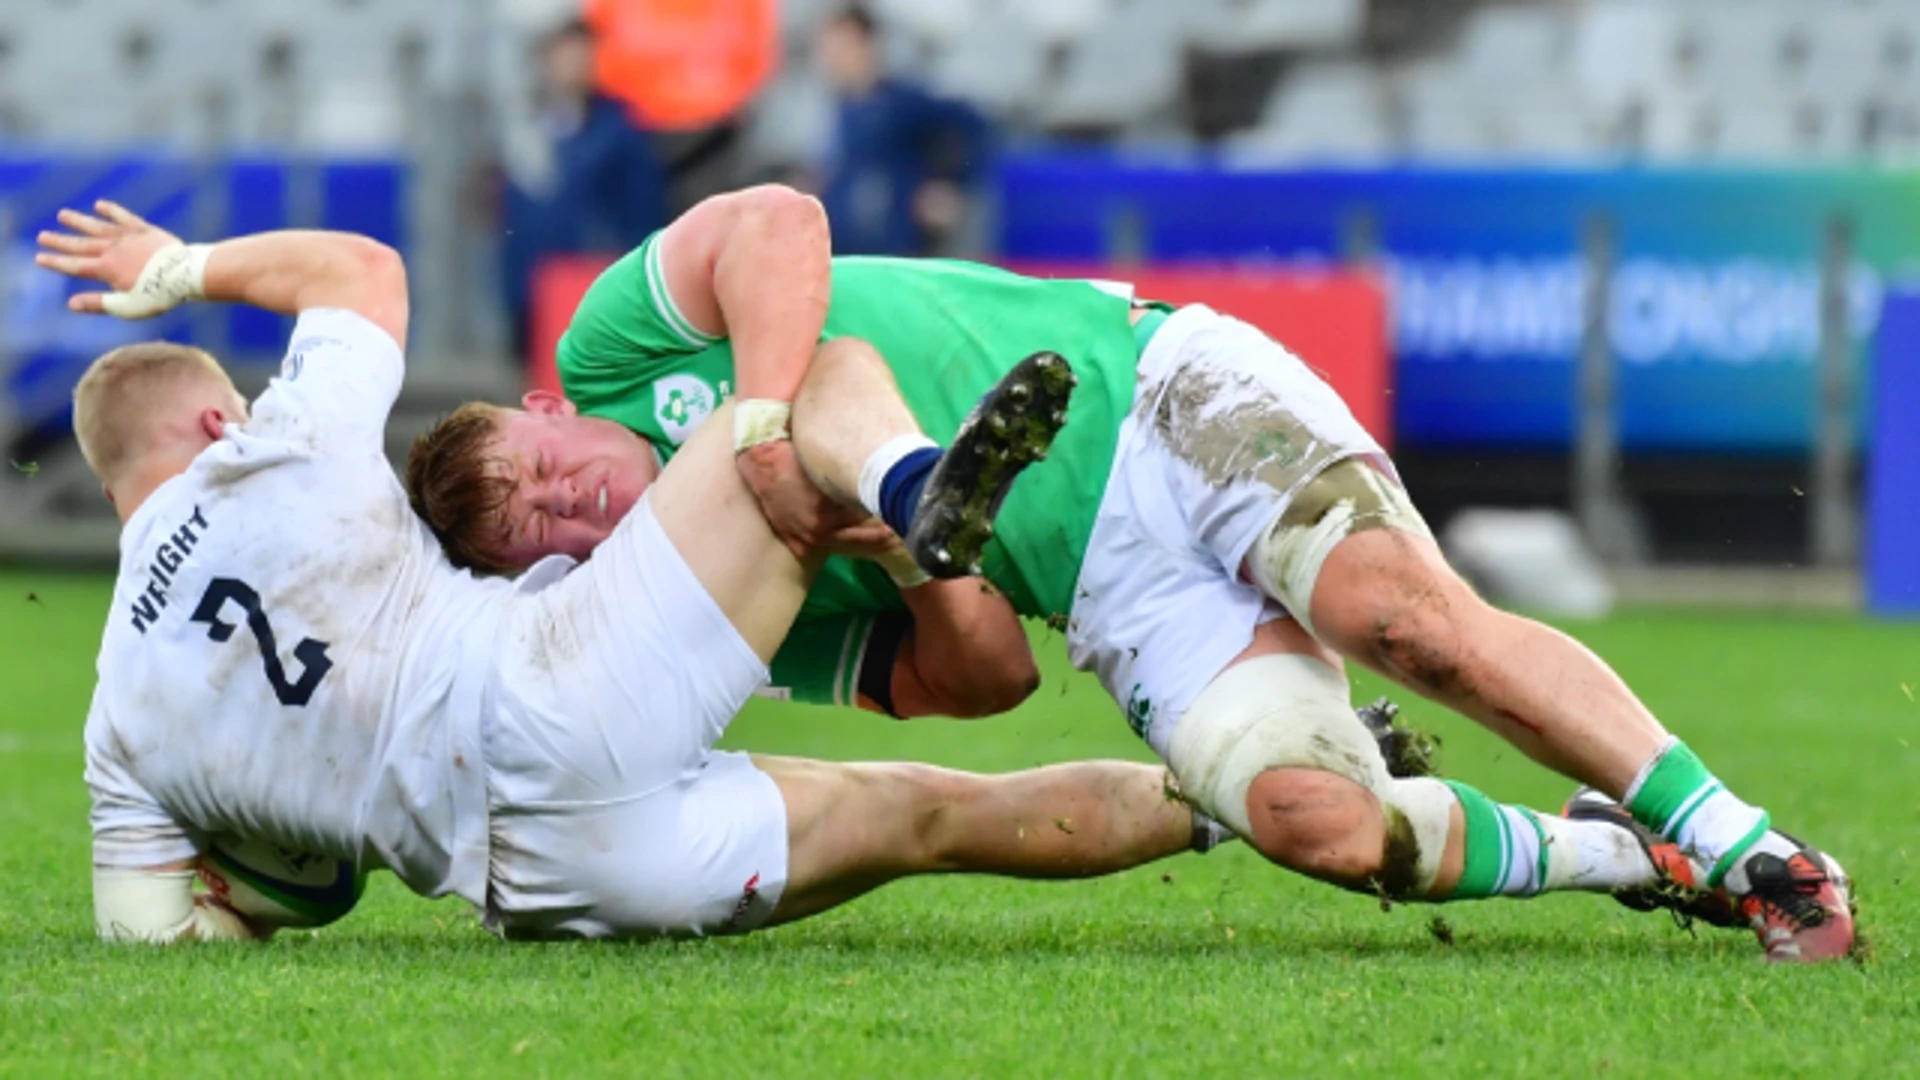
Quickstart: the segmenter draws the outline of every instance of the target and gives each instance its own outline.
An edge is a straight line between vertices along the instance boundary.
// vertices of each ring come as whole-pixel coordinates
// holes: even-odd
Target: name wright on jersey
[[[169,604],[169,592],[174,576],[185,563],[208,529],[209,524],[200,507],[196,505],[191,516],[155,547],[148,560],[148,583],[129,605],[129,612],[134,628],[143,634]]]

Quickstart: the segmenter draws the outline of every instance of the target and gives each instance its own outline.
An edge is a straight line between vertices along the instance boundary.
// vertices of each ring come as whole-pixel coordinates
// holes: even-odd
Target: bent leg
[[[1325,471],[1298,494],[1249,555],[1248,568],[1267,591],[1296,612],[1310,613],[1314,635],[1338,651],[1407,687],[1482,723],[1544,765],[1619,798],[1669,739],[1665,730],[1618,676],[1589,650],[1558,630],[1497,609],[1483,601],[1447,563],[1398,485],[1358,460],[1349,460]]]
[[[1186,794],[1198,808],[1228,824],[1271,861],[1326,882],[1395,899],[1447,900],[1571,889],[1602,891],[1650,885],[1658,871],[1632,832],[1614,823],[1571,820],[1495,803],[1464,783],[1390,777],[1372,734],[1348,707],[1347,686],[1337,663],[1293,622],[1263,625],[1252,648],[1212,682],[1173,726],[1167,756]]]
[[[734,405],[730,402],[700,427],[656,481],[646,496],[668,537],[701,584],[763,661],[769,660],[790,627],[818,562],[800,563],[762,517],[759,503],[738,472],[733,449]],[[796,401],[792,419],[794,449],[807,473],[821,490],[847,505],[875,504],[885,491],[914,492],[931,483],[949,498],[997,499],[1038,453],[1001,463],[1000,468],[941,478],[936,466],[944,459],[909,412],[882,357],[866,342],[842,337],[819,347]],[[955,447],[994,449],[996,438],[985,434],[968,443],[963,429]],[[917,498],[901,497],[905,522],[892,522],[898,532],[911,523]],[[1044,423],[1040,448],[1064,420],[1064,409]],[[991,506],[975,526],[990,537]]]
[[[728,402],[694,433],[646,495],[673,545],[701,583],[763,661],[772,656],[790,628],[818,562],[804,565],[773,532],[736,465],[732,441],[734,405]],[[831,496],[856,505],[860,471],[881,446],[921,433],[882,359],[868,344],[852,339],[840,339],[820,346],[795,403],[795,446],[810,474]]]
[[[704,589],[763,663],[771,659],[797,615],[818,563],[804,564],[774,534],[735,465],[732,443],[733,405],[730,401],[696,430],[644,496],[670,542]]]
[[[883,357],[867,341],[841,337],[820,345],[794,402],[791,426],[794,446],[809,477],[832,499],[852,507],[860,504],[860,478],[876,450],[899,437],[921,434],[918,422],[911,414]]]
[[[792,921],[836,906],[897,878],[916,874],[962,872],[1042,879],[1091,877],[1120,871],[1189,849],[1193,839],[1193,812],[1170,793],[1164,768],[1117,761],[1077,762],[999,775],[981,775],[910,763],[831,763],[792,758],[755,756],[755,765],[773,778],[786,802],[789,851],[787,883],[771,921]]]
[[[1485,724],[1536,759],[1613,797],[1647,833],[1636,841],[1663,865],[1684,861],[1686,878],[1729,892],[1765,915],[1754,921],[1785,932],[1760,934],[1771,955],[1822,957],[1843,953],[1853,942],[1846,877],[1827,856],[1772,828],[1768,813],[1733,794],[1684,743],[1670,736],[1620,678],[1597,656],[1564,633],[1486,605],[1447,564],[1399,485],[1357,460],[1330,467],[1303,488],[1254,544],[1246,567],[1268,593],[1311,617],[1313,633],[1342,653]],[[1467,825],[1467,857],[1461,890],[1509,892],[1608,879],[1578,866],[1562,875],[1553,859],[1571,847],[1604,864],[1619,833],[1587,834],[1588,843],[1563,843],[1571,826],[1494,803],[1456,785]],[[1499,844],[1475,835],[1519,838],[1542,853],[1535,872],[1513,860],[1511,844],[1497,860],[1485,854]],[[1798,902],[1809,891],[1820,897],[1815,905]]]

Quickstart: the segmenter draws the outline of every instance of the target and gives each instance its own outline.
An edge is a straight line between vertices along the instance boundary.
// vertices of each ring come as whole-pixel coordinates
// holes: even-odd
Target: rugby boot
[[[1853,954],[1857,941],[1851,883],[1842,867],[1833,858],[1777,830],[1740,857],[1722,878],[1721,887],[1730,896],[1745,924],[1755,932],[1770,962],[1814,962],[1840,959]]]
[[[1384,696],[1369,704],[1355,709],[1356,714],[1376,741],[1392,778],[1399,779],[1440,776],[1436,759],[1440,744],[1438,737],[1410,727],[1399,720],[1399,706]]]
[[[928,479],[903,543],[924,572],[935,578],[955,578],[979,573],[983,550],[994,534],[994,517],[1023,469],[1042,459],[1066,421],[1069,398],[1077,381],[1067,361],[1056,353],[1041,351],[1021,360],[986,394],[963,422]]]
[[[1627,830],[1639,843],[1661,879],[1659,884],[1615,891],[1612,895],[1619,903],[1638,911],[1669,910],[1685,925],[1695,920],[1723,928],[1742,928],[1749,923],[1736,909],[1734,901],[1724,889],[1706,889],[1707,871],[1671,841],[1636,821],[1624,807],[1598,790],[1584,786],[1575,791],[1563,809],[1564,818],[1606,822]]]

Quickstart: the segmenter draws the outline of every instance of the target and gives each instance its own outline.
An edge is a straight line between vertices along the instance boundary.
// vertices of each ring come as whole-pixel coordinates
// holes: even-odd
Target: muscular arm
[[[96,216],[69,209],[59,211],[59,222],[71,232],[40,232],[37,264],[71,276],[102,281],[114,292],[82,292],[69,297],[69,308],[82,313],[110,313],[123,318],[149,318],[193,298],[248,304],[285,315],[318,308],[344,309],[359,314],[384,330],[404,349],[408,318],[407,280],[400,256],[385,244],[357,234],[314,230],[287,230],[254,234],[207,245],[183,246],[179,238],[107,199],[95,202]]]
[[[768,185],[706,199],[678,219],[659,237],[661,270],[675,306],[695,330],[733,340],[736,392],[743,399],[793,400],[824,327],[831,287],[831,241],[824,211],[815,199],[786,187]]]
[[[205,271],[205,293],[208,300],[242,303],[284,314],[296,314],[307,309],[330,308],[354,311],[382,328],[404,348],[409,315],[408,290],[404,266],[399,254],[386,245],[359,234],[309,230],[285,230],[239,237],[214,244]]]
[[[892,674],[893,714],[902,717],[937,715],[968,718],[990,716],[1010,710],[1028,697],[1039,685],[1040,676],[1023,627],[1006,599],[980,578],[969,578],[934,582],[901,591],[914,620],[894,659]]]

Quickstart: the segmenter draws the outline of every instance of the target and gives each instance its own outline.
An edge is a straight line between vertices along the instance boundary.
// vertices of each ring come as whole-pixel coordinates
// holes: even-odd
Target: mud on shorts
[[[1256,627],[1290,613],[1241,572],[1262,537],[1284,538],[1294,581],[1273,583],[1279,596],[1308,596],[1321,559],[1345,533],[1362,524],[1382,524],[1426,535],[1426,527],[1406,498],[1384,451],[1325,382],[1292,353],[1247,323],[1196,304],[1168,315],[1141,353],[1135,406],[1121,426],[1112,473],[1095,523],[1070,614],[1067,641],[1075,666],[1094,671],[1125,712],[1129,725],[1180,772],[1180,763],[1169,756],[1174,728],[1233,658],[1246,648]],[[1299,687],[1273,687],[1274,695],[1323,697],[1337,684],[1341,711],[1356,729],[1364,730],[1345,708],[1344,679],[1306,678]],[[1371,762],[1359,769],[1372,778]]]
[[[787,880],[786,808],[776,784],[743,754],[717,752],[711,747],[768,672],[668,541],[645,498],[586,563],[567,573],[571,560],[547,560],[524,576],[497,650],[498,668],[482,710],[489,788],[490,870],[484,923],[507,938],[679,936],[751,930],[772,914]]]

